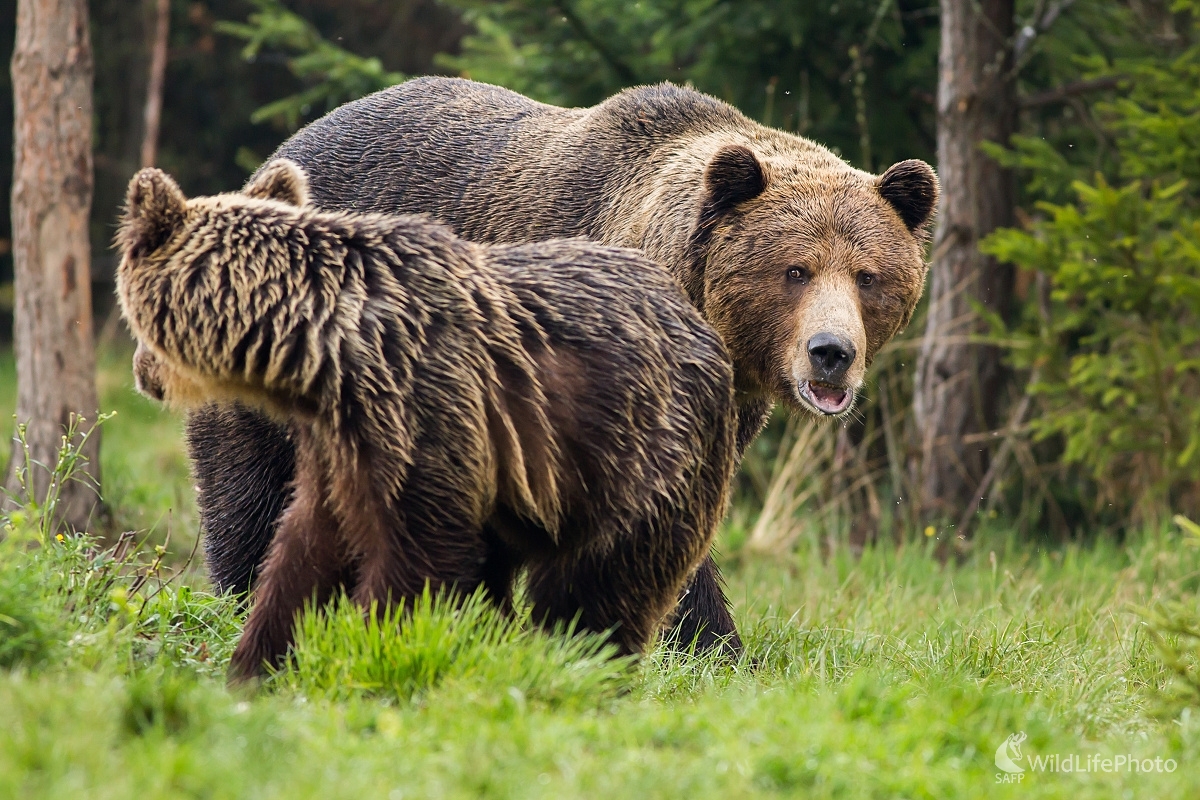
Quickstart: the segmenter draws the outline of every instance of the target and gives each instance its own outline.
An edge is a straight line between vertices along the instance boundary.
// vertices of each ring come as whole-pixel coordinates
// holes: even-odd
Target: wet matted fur
[[[873,355],[906,324],[924,287],[924,238],[939,190],[930,166],[918,161],[902,161],[878,176],[854,169],[827,149],[809,140],[759,125],[716,98],[669,84],[629,89],[592,108],[566,109],[541,104],[508,90],[460,79],[420,78],[348,104],[294,134],[276,153],[299,163],[311,176],[313,201],[322,208],[430,214],[474,242],[525,242],[579,234],[604,243],[641,248],[675,275],[691,299],[724,338],[735,368],[739,410],[739,452],[758,434],[772,402],[783,402],[811,413],[829,413],[814,404],[813,379],[837,400],[834,413],[848,413]],[[245,466],[247,481],[231,480],[223,463],[207,468],[204,454],[214,441],[244,437],[243,419],[201,410],[188,422],[211,575],[218,587],[235,590],[249,584],[275,520],[262,488],[273,477],[275,498],[283,494],[291,473],[288,459],[265,460],[290,446],[285,428],[276,425],[246,455],[260,448],[265,456]],[[677,642],[705,649],[723,644],[739,649],[734,625],[712,559],[705,562],[679,606]],[[850,361],[835,375],[814,375],[808,347],[822,334],[842,343]]]
[[[283,655],[291,639],[294,614],[314,595],[322,602],[341,585],[362,605],[413,598],[427,585],[469,591],[482,584],[500,605],[508,605],[515,572],[525,568],[535,618],[552,625],[578,620],[587,631],[609,631],[622,653],[639,653],[653,640],[687,580],[706,556],[723,513],[735,458],[736,413],[731,370],[723,344],[668,276],[639,253],[574,239],[521,246],[482,246],[460,240],[447,227],[421,218],[322,211],[304,205],[304,175],[282,159],[260,174],[245,193],[187,200],[167,175],[146,169],[133,178],[119,235],[118,297],[139,346],[135,361],[140,389],[183,407],[237,401],[289,426],[295,451],[293,491],[270,545],[245,631],[230,665],[234,677],[253,676]],[[253,430],[231,416],[237,434]]]

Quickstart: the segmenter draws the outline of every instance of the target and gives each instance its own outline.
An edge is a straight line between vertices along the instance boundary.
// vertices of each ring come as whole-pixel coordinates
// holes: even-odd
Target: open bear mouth
[[[846,411],[853,401],[855,393],[845,388],[808,380],[800,382],[799,393],[804,400],[822,414],[829,415],[835,415]]]

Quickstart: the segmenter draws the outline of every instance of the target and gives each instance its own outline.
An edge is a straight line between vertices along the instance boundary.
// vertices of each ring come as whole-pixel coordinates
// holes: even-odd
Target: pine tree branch
[[[641,83],[630,66],[623,61],[590,31],[566,0],[559,0],[551,6],[558,10],[579,38],[592,47],[604,62],[611,68],[623,85],[630,86]]]
[[[1124,76],[1117,75],[1078,81],[1066,84],[1041,92],[1019,98],[1018,103],[1022,109],[1042,106],[1065,101],[1075,96],[1095,91],[1109,90],[1117,87]]]

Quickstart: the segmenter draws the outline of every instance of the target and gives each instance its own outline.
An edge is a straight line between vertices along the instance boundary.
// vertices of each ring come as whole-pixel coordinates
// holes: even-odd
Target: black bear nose
[[[856,357],[856,350],[853,344],[844,338],[828,332],[822,332],[812,336],[807,345],[815,380],[833,383],[840,382]]]

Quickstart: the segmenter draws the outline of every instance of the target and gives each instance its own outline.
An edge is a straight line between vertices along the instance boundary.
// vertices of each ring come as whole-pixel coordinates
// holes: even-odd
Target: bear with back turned
[[[118,297],[139,348],[133,365],[141,391],[182,407],[236,401],[290,427],[294,445],[294,489],[270,544],[245,630],[230,666],[234,679],[256,676],[286,653],[296,613],[313,597],[323,603],[341,586],[362,606],[411,600],[428,586],[469,592],[481,585],[503,607],[510,603],[514,576],[523,569],[535,620],[610,634],[620,653],[640,653],[653,640],[688,578],[707,554],[724,509],[735,458],[736,417],[731,370],[723,344],[668,276],[638,252],[575,239],[522,246],[487,246],[464,242],[439,223],[416,217],[322,211],[307,205],[304,175],[292,163],[279,159],[260,173],[244,193],[187,200],[168,176],[150,168],[133,177],[119,234]]]
[[[878,176],[855,169],[813,141],[759,125],[718,99],[670,84],[629,89],[592,108],[566,109],[541,104],[507,90],[461,79],[421,78],[349,103],[299,131],[276,151],[309,171],[314,203],[328,209],[426,213],[476,242],[523,242],[579,234],[603,243],[641,248],[674,275],[695,305],[723,337],[734,365],[739,409],[739,453],[754,439],[774,401],[818,416],[848,413],[875,353],[907,324],[924,287],[926,231],[938,198],[937,178],[921,161],[901,161]],[[210,573],[220,589],[248,588],[286,497],[291,470],[287,430],[246,409],[207,409],[194,413],[188,427]],[[678,608],[677,637],[682,645],[739,647],[734,626],[711,558],[700,568]]]

